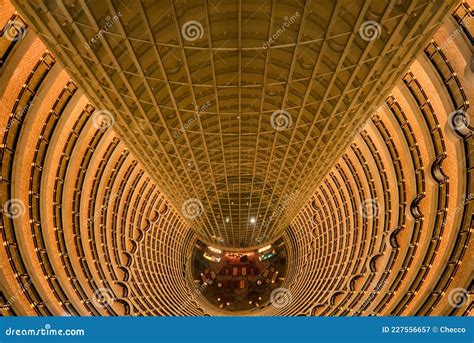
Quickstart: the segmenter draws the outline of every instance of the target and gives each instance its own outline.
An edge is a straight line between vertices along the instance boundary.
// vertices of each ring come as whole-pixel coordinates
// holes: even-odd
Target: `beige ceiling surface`
[[[16,4],[45,41],[98,105],[101,112],[128,144],[201,239],[224,246],[245,247],[262,244],[281,235],[353,136],[354,130],[370,116],[386,95],[388,91],[454,3],[450,1],[110,1],[47,1],[33,4],[25,0],[15,0]]]

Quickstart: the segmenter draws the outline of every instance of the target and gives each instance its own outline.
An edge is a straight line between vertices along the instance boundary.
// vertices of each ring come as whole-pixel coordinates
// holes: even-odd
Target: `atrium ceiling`
[[[384,1],[138,1],[52,1],[36,2],[17,0],[17,5],[67,69],[99,107],[108,123],[115,123],[116,129],[173,204],[182,210],[186,220],[201,240],[226,247],[253,247],[273,241],[281,236],[352,139],[351,133],[371,116],[440,24],[445,14],[453,8],[455,1],[410,1],[395,6]]]

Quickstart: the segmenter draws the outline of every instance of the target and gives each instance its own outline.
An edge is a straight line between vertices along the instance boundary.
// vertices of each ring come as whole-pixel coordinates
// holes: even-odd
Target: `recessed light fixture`
[[[250,219],[250,223],[253,224],[257,223],[256,222],[256,218],[255,217],[251,217]]]

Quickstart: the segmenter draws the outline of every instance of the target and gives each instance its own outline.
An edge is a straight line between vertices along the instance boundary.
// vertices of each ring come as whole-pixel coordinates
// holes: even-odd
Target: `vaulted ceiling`
[[[306,1],[71,1],[47,1],[39,3],[17,0],[16,3],[66,68],[97,104],[108,124],[112,124],[175,206],[180,209],[189,224],[202,240],[227,247],[247,247],[259,245],[280,237],[351,140],[358,126],[371,116],[420,49],[438,26],[442,17],[454,5],[454,1]]]

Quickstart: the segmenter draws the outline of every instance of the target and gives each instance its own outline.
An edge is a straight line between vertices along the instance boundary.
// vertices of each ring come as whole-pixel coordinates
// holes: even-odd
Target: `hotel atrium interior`
[[[0,0],[0,102],[1,162],[0,308],[2,316],[471,316],[473,311],[474,137],[474,0],[64,0]]]

